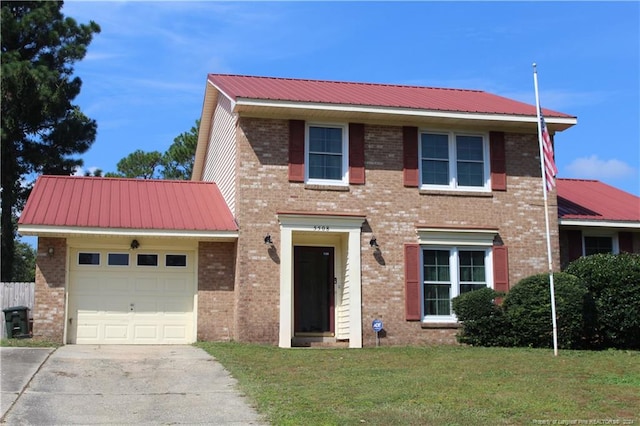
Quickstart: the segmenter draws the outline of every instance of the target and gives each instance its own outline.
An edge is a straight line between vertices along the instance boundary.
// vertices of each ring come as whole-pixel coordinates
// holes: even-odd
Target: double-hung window
[[[306,143],[305,152],[307,157],[305,162],[306,166],[306,179],[307,183],[338,185],[348,184],[348,179],[347,175],[348,167],[348,134],[346,125],[338,125],[308,124],[306,130]]]
[[[423,276],[423,316],[426,321],[455,321],[455,317],[451,307],[451,302],[453,298],[461,294],[486,287],[491,287],[492,278],[491,269],[491,249],[476,247],[423,247],[422,252]]]
[[[486,135],[474,134],[463,134],[451,132],[431,132],[425,131],[420,134],[420,143],[419,147],[420,155],[421,187],[427,189],[458,189],[474,191],[490,191],[489,179],[490,175],[489,164],[489,145]]]

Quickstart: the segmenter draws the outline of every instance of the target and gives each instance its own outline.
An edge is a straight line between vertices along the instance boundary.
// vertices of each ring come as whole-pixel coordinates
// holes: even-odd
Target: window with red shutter
[[[403,170],[404,186],[409,187],[419,187],[418,153],[418,128],[406,126],[403,129]]]
[[[507,293],[509,289],[509,278],[508,255],[508,250],[506,246],[493,246],[493,264],[494,286],[495,291]]]
[[[622,253],[622,252],[633,253],[633,234],[630,232],[619,232],[618,234],[619,252]]]
[[[404,248],[405,260],[405,302],[406,320],[411,321],[421,321],[420,275],[420,246],[417,244],[405,244]]]
[[[304,151],[305,141],[305,122],[301,120],[289,120],[289,181],[294,182],[304,182],[305,173],[304,175],[305,166],[304,163],[305,155]]]
[[[356,123],[349,123],[349,184],[365,184],[365,158],[364,147],[365,143],[364,130],[364,124]]]
[[[505,140],[503,132],[490,132],[490,153],[491,185],[492,190],[497,191],[506,191],[507,187],[506,174],[506,163]]]

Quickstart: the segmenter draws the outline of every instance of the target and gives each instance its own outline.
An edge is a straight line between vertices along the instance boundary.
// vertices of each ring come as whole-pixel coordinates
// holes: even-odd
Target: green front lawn
[[[350,425],[359,424],[382,425],[579,424],[640,424],[640,352],[628,351],[587,352],[583,351],[561,351],[557,358],[550,350],[502,348],[483,348],[452,346],[422,347],[392,347],[357,349],[280,349],[276,347],[233,343],[203,343],[196,344],[217,358],[239,382],[241,388],[273,424],[308,425]]]

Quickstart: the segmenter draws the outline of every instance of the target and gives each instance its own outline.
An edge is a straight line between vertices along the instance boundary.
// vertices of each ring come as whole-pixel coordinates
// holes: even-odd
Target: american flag
[[[547,191],[551,191],[555,186],[555,177],[559,173],[554,160],[553,145],[542,113],[540,113],[541,127],[544,162],[544,167]]]

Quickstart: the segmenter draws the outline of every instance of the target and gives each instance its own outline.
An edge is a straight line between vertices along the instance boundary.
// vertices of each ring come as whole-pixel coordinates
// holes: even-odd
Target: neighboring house
[[[600,253],[611,253],[616,254],[621,252],[640,253],[640,198],[636,196],[596,180],[572,179],[557,179],[557,188],[561,265],[564,269],[570,262],[582,256]]]
[[[385,344],[454,343],[458,325],[451,309],[451,299],[460,293],[487,286],[503,291],[522,278],[546,270],[545,225],[535,106],[480,91],[210,74],[206,86],[193,179],[216,183],[138,181],[89,178],[40,178],[20,220],[20,233],[39,236],[38,263],[34,334],[69,343],[97,342],[166,343],[206,340],[232,340],[270,343],[285,347],[320,343],[348,345],[355,348],[375,344],[372,320],[383,320]],[[552,135],[576,124],[576,117],[543,109],[547,127]],[[557,217],[550,215],[555,266],[560,264]],[[200,227],[181,223],[183,214],[205,214]],[[114,203],[106,194],[118,195],[130,201]],[[104,185],[101,193],[94,187],[80,193],[84,185]],[[59,190],[45,186],[57,181],[66,187]],[[59,204],[59,221],[48,211]],[[556,206],[556,193],[550,192],[550,205]],[[172,290],[179,301],[161,295]],[[162,200],[149,196],[157,192],[165,194]]]

